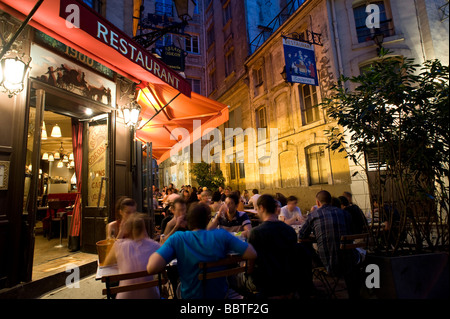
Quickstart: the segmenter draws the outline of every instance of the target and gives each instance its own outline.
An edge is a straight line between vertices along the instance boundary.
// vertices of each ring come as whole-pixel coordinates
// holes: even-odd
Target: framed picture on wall
[[[9,168],[10,162],[8,161],[0,161],[0,190],[7,190],[8,188],[9,172]]]

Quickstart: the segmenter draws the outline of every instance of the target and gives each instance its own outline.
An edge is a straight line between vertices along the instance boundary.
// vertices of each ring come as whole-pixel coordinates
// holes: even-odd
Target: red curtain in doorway
[[[72,139],[75,168],[76,183],[77,191],[74,206],[69,239],[69,249],[72,251],[79,250],[80,248],[81,215],[81,199],[82,177],[83,150],[82,146],[83,140],[83,123],[75,119],[72,119]]]

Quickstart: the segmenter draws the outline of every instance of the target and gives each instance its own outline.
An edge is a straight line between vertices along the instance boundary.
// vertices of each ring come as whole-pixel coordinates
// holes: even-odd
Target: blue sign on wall
[[[314,48],[312,44],[310,44],[288,38],[283,38],[283,43],[286,67],[286,81],[293,83],[300,83],[318,86],[318,82],[316,65]]]

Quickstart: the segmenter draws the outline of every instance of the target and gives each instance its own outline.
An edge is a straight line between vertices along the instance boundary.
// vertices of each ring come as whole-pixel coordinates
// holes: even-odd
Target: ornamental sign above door
[[[69,91],[78,95],[83,96],[95,101],[112,107],[116,107],[116,86],[114,82],[95,73],[65,58],[34,43],[31,45],[31,54],[32,60],[31,64],[30,77],[56,87]]]

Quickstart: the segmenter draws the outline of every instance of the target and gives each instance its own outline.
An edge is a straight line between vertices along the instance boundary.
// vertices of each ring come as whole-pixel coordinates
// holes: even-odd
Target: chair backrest
[[[116,282],[123,280],[127,280],[149,276],[148,271],[142,271],[130,273],[120,274],[111,275],[102,277],[101,281],[106,284],[106,288],[102,290],[102,294],[107,296],[108,299],[111,299],[113,294],[114,295],[118,293],[131,291],[159,286],[160,293],[162,289],[162,285],[167,284],[167,275],[165,269],[163,271],[157,274],[159,278],[139,283],[126,285],[114,287],[111,287],[111,283]]]
[[[229,256],[218,261],[210,262],[199,262],[199,268],[201,269],[201,273],[198,276],[198,280],[202,281],[203,287],[203,295],[205,296],[206,292],[206,288],[207,280],[212,279],[231,276],[240,273],[247,272],[247,260],[246,260],[239,256]],[[212,271],[208,271],[214,268],[219,267],[223,267],[224,265],[227,269]],[[245,266],[241,266],[241,262],[245,262]]]
[[[368,246],[369,240],[369,234],[367,233],[362,233],[364,234],[345,235],[341,236],[340,241],[340,249],[343,250],[349,250],[357,248],[366,247]]]
[[[198,277],[199,280],[204,281],[216,278],[229,276],[237,274],[241,272],[245,272],[247,269],[247,263],[245,263],[245,266],[241,266],[240,262],[247,261],[239,256],[230,256],[223,259],[217,261],[211,262],[203,262],[199,263],[199,267],[202,271]],[[208,272],[209,269],[221,266],[230,266],[227,269],[210,272]]]

